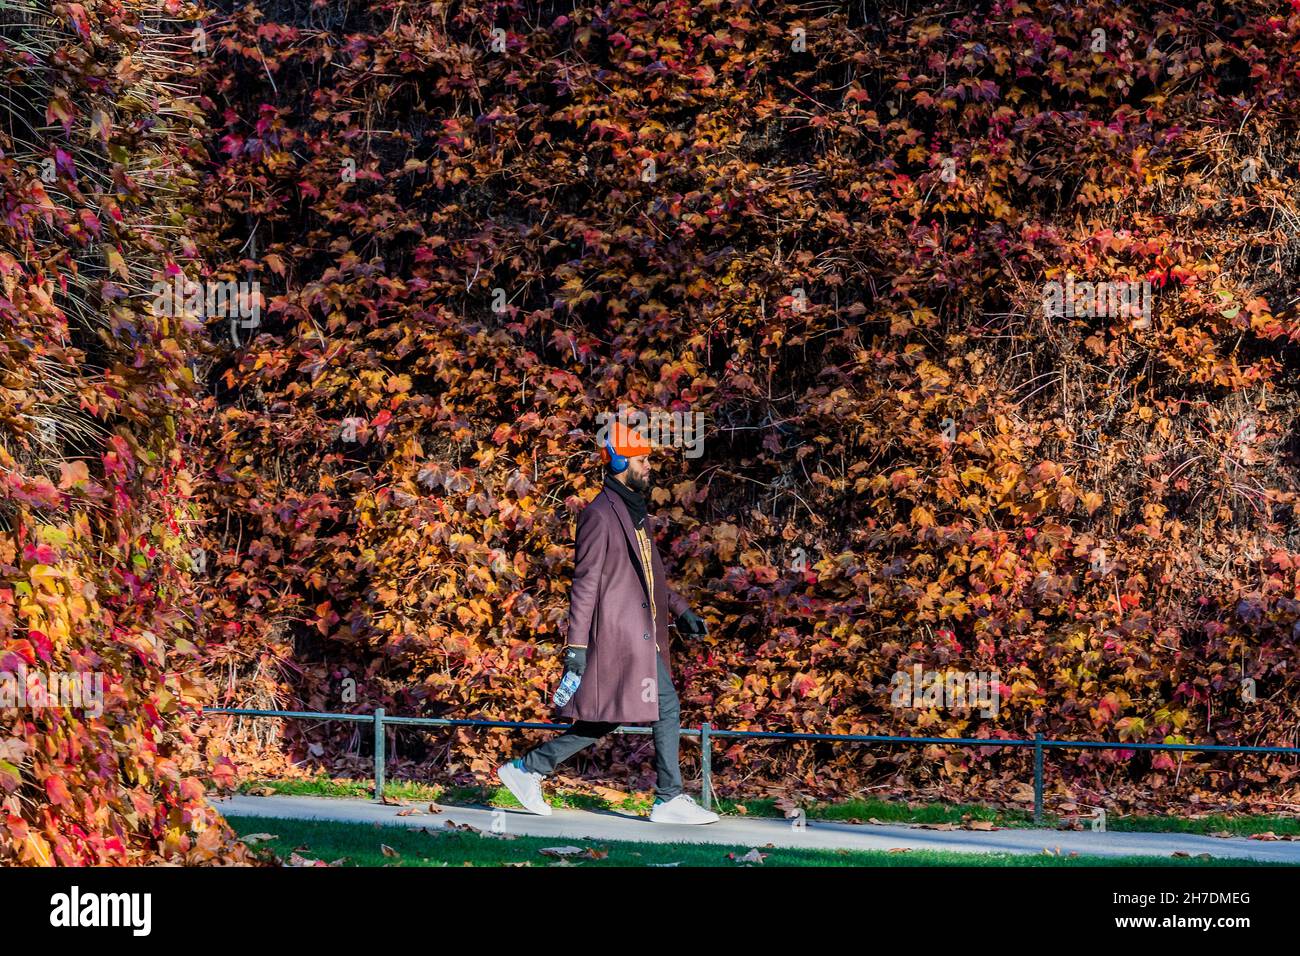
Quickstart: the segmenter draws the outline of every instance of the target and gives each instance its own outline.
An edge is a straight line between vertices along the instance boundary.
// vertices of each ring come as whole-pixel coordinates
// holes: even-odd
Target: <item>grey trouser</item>
[[[670,800],[683,792],[679,761],[680,719],[679,700],[662,657],[656,653],[658,674],[657,683],[659,718],[652,724],[657,780],[654,796],[663,800]],[[619,727],[619,723],[576,720],[566,731],[525,753],[521,759],[525,770],[549,775],[557,765]]]

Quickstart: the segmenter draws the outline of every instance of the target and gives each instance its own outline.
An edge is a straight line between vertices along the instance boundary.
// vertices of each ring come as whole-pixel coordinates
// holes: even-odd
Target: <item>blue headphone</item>
[[[619,474],[626,470],[629,466],[629,459],[625,456],[620,455],[616,452],[607,437],[605,441],[605,448],[610,458],[609,466],[611,471],[615,474]]]

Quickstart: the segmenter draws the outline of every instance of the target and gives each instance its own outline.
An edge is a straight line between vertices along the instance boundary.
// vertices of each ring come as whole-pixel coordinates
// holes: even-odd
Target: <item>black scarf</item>
[[[604,487],[619,496],[628,508],[635,528],[643,527],[647,514],[647,504],[644,496],[626,485],[611,474],[605,473]]]

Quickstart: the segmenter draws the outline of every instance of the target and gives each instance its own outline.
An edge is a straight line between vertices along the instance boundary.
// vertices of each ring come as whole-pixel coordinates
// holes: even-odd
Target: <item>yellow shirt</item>
[[[635,528],[636,535],[640,549],[642,564],[645,574],[652,620],[652,628],[655,628],[656,637],[655,644],[656,651],[658,651],[656,617],[657,613],[654,598],[654,586],[652,552],[650,540],[644,528]]]

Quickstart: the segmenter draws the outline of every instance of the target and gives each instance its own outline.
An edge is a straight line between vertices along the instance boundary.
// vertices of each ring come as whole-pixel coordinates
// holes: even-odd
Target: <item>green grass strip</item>
[[[1034,824],[1031,811],[966,804],[925,803],[855,798],[840,801],[812,803],[804,808],[806,818],[847,822],[917,823],[961,825],[979,820],[1006,828],[1060,827],[1064,821],[1057,815],[1045,814],[1043,824]],[[1227,833],[1237,837],[1272,832],[1280,836],[1300,834],[1300,816],[1244,815],[1209,815],[1197,818],[1137,815],[1125,816],[1107,815],[1107,830],[1118,832],[1172,832],[1207,835]],[[503,786],[445,787],[406,781],[388,781],[385,795],[397,800],[467,806],[521,807]],[[314,779],[257,781],[244,784],[240,792],[371,799],[372,781],[319,777]],[[555,808],[649,812],[652,798],[633,796],[615,803],[597,795],[562,791],[548,786],[547,801]],[[716,800],[713,809],[721,815],[780,818],[785,815],[774,799]]]

